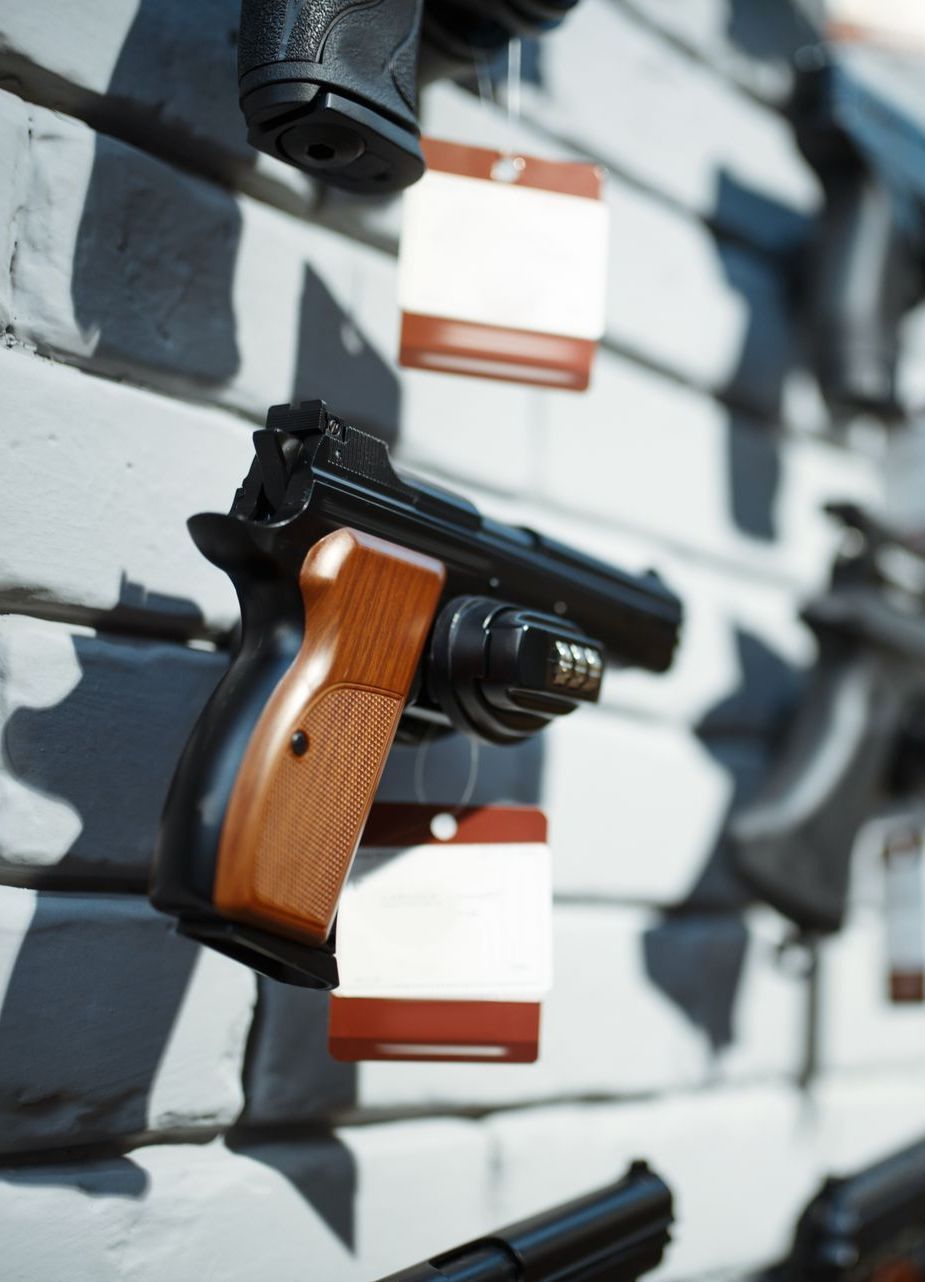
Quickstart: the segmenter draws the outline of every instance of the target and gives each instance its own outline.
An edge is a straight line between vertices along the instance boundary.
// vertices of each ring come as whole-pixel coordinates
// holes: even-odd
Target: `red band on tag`
[[[893,970],[890,975],[890,1000],[896,1004],[909,1003],[922,1003],[925,999],[925,977],[921,971],[906,971]]]
[[[518,165],[517,185],[593,199],[601,199],[603,192],[603,169],[580,162],[550,161],[535,157],[517,155]],[[420,140],[427,168],[492,181],[495,166],[505,158],[505,153],[486,148],[479,148],[426,137]]]
[[[454,1002],[343,998],[334,996],[329,1005],[329,1046],[332,1056],[339,1061],[380,1060],[399,1060],[510,1063],[533,1063],[538,1058],[540,1003],[525,1003],[458,1001]]]
[[[363,847],[402,847],[425,844],[432,841],[481,844],[521,842],[547,842],[547,817],[536,808],[499,806],[454,808],[449,806],[390,803],[376,803],[373,807],[362,838]],[[436,837],[431,827],[435,817],[450,814],[457,825],[453,835]]]
[[[589,384],[597,343],[591,340],[552,335],[403,312],[400,340],[399,360],[403,366],[476,376],[504,381],[516,381],[569,390],[585,390]]]

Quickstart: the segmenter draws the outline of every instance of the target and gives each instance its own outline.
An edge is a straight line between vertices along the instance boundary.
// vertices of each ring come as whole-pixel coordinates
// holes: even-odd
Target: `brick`
[[[8,617],[0,623],[0,712],[4,763],[0,768],[0,867],[11,877],[75,878],[107,886],[145,883],[161,808],[173,770],[195,718],[225,666],[225,658],[174,645],[110,640],[23,618]]]
[[[880,489],[871,461],[820,441],[804,441],[800,446],[772,436],[709,401],[609,353],[599,358],[595,382],[577,415],[563,393],[549,393],[546,405],[546,431],[541,493],[552,502],[592,518],[645,529],[682,549],[689,548],[692,531],[701,549],[741,566],[745,559],[765,576],[797,579],[810,591],[822,581],[839,537],[837,526],[820,511],[825,500],[852,495],[862,502],[875,502]]]
[[[694,897],[703,905],[736,903],[737,888],[730,883],[725,849],[720,845],[722,830],[737,791],[747,794],[767,766],[766,754],[757,743],[735,755],[725,744],[720,755],[714,755],[693,737],[658,725],[618,716],[573,717],[547,731],[543,768],[543,800],[550,818],[550,841],[557,856],[556,875],[559,892],[575,896],[608,896],[627,901],[673,905]]]
[[[368,1063],[351,1068],[331,1065],[322,1049],[326,1036],[326,997],[268,986],[263,991],[251,1049],[246,1120],[256,1125],[292,1120],[311,1121],[329,1109],[395,1110],[473,1107],[481,1109],[559,1098],[616,1097],[658,1093],[703,1085],[720,1077],[732,1081],[795,1077],[804,1061],[805,984],[777,964],[780,924],[758,913],[748,920],[688,917],[661,922],[651,913],[604,906],[558,904],[555,911],[555,984],[543,1009],[540,1061],[528,1066]]]
[[[155,1132],[228,1127],[243,1104],[240,1074],[254,994],[254,978],[247,970],[175,936],[170,922],[138,898],[48,894],[7,887],[0,889],[0,942],[5,980],[0,1019],[4,1034],[0,1059],[0,1131],[4,1152],[53,1148]]]
[[[596,525],[550,513],[545,523],[548,532],[569,541],[605,561],[639,573],[654,566],[684,605],[680,640],[671,669],[663,674],[611,669],[604,680],[602,703],[618,712],[640,708],[661,719],[693,725],[706,735],[764,736],[778,728],[781,716],[793,706],[814,653],[814,641],[797,615],[800,601],[791,587],[742,576],[728,566],[710,566],[623,537]]]
[[[110,374],[131,375],[199,399],[214,398],[261,419],[267,406],[325,370],[352,397],[351,413],[383,431],[394,431],[397,394],[394,378],[369,340],[347,329],[361,298],[373,325],[389,327],[392,262],[374,251],[349,247],[332,234],[227,191],[69,119],[38,108],[29,109],[32,140],[30,182],[17,259],[15,336],[72,360],[93,363]],[[18,100],[2,94],[4,115],[21,110]],[[325,266],[311,269],[307,257]]]
[[[818,38],[817,29],[810,21],[811,4],[801,0],[784,5],[761,3],[744,6],[731,4],[729,0],[695,0],[683,6],[674,5],[671,0],[622,0],[623,6],[747,90],[775,105],[784,105],[791,89],[793,57],[800,48]]]
[[[796,1215],[818,1184],[822,1173],[802,1116],[800,1094],[784,1087],[720,1090],[622,1105],[580,1105],[518,1111],[490,1119],[488,1126],[496,1147],[497,1168],[495,1214],[499,1222],[533,1213],[557,1201],[580,1194],[620,1174],[632,1159],[644,1157],[674,1190],[676,1215],[673,1243],[659,1274],[665,1278],[715,1277],[723,1268],[743,1272],[770,1263],[784,1253]]]
[[[488,1153],[486,1139],[476,1123],[444,1120],[344,1129],[331,1139],[225,1148],[221,1143],[138,1148],[124,1158],[6,1170],[0,1172],[0,1213],[8,1271],[20,1282],[38,1282],[65,1274],[75,1282],[142,1282],[214,1274],[230,1282],[245,1282],[266,1273],[283,1282],[301,1282],[307,1269],[324,1282],[367,1282],[465,1240],[487,1227]]]
[[[854,907],[841,931],[820,944],[819,976],[818,1060],[823,1071],[867,1069],[871,1070],[921,1063],[925,1060],[925,1008],[916,1004],[891,1004],[888,999],[888,977],[884,915],[878,907],[859,904]]]
[[[88,120],[104,132],[125,137],[283,205],[304,209],[314,198],[314,187],[294,169],[254,151],[246,143],[246,127],[237,102],[236,50],[239,8],[235,0],[206,0],[191,7],[180,0],[163,3],[143,0],[131,5],[122,0],[92,0],[66,23],[56,23],[22,9],[4,14],[0,24],[0,82],[29,100]]]
[[[253,454],[249,430],[227,415],[103,380],[16,351],[0,351],[6,413],[0,431],[8,466],[7,537],[0,541],[0,602],[5,607],[113,626],[142,628],[168,633],[227,632],[239,616],[231,582],[198,552],[186,530],[186,519],[197,511],[226,510]]]
[[[777,250],[790,247],[805,235],[805,218],[816,202],[816,184],[799,156],[786,122],[638,23],[621,8],[604,0],[587,0],[542,49],[541,88],[524,87],[524,115],[532,123],[589,152],[613,168],[751,242]],[[614,57],[594,58],[588,51],[605,47]],[[684,118],[697,126],[683,127],[678,104],[683,104]]]

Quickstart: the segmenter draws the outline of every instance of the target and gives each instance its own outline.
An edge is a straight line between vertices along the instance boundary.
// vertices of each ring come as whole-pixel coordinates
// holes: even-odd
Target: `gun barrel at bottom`
[[[632,1282],[659,1264],[668,1243],[673,1216],[671,1190],[642,1162],[635,1162],[623,1179],[598,1191],[492,1233],[381,1280],[385,1282]]]

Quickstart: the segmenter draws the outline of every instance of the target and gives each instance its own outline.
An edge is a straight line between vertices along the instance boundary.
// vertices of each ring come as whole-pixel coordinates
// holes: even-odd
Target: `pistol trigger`
[[[270,506],[274,509],[279,509],[283,504],[289,475],[287,465],[281,445],[280,432],[264,429],[254,432],[253,437],[256,454],[261,473],[263,489]]]

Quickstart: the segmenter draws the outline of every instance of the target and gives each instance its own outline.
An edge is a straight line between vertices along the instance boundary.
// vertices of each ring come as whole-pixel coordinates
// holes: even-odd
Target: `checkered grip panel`
[[[308,738],[307,752],[298,757],[287,747],[267,794],[255,867],[255,892],[264,905],[297,916],[306,928],[326,937],[395,732],[403,701],[397,696],[368,689],[340,687],[323,694],[291,729],[304,731]]]

